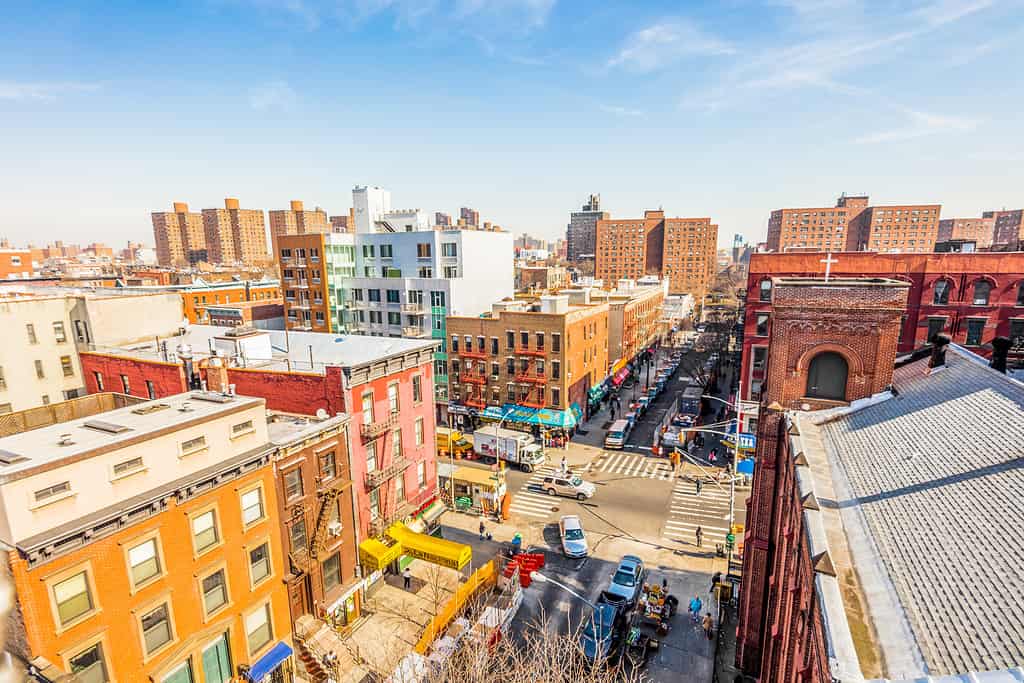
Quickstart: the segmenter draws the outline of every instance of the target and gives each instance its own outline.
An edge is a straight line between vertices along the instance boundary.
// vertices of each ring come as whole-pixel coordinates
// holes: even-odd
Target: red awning
[[[630,372],[629,368],[623,368],[616,373],[611,382],[616,386],[621,385]]]

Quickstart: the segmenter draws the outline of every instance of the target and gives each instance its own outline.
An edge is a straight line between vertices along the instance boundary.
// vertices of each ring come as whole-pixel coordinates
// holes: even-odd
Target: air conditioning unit
[[[328,530],[329,534],[333,537],[337,537],[341,535],[343,527],[341,521],[335,521],[328,524]]]

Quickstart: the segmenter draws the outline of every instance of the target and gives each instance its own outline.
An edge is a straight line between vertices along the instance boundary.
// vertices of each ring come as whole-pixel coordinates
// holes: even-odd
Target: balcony
[[[485,399],[482,397],[470,396],[465,399],[465,405],[475,408],[481,409],[485,408],[487,404]]]
[[[378,438],[385,433],[389,431],[397,425],[399,420],[398,412],[389,414],[385,420],[368,424],[364,423],[360,423],[360,434],[364,442]]]
[[[471,373],[467,373],[462,377],[462,381],[467,383],[481,385],[487,385],[487,379],[485,375],[475,374]]]
[[[471,349],[466,349],[461,351],[457,351],[453,350],[452,353],[457,353],[465,358],[478,359],[482,360],[487,358],[488,354],[484,351],[474,351]]]
[[[532,349],[525,347],[518,347],[515,351],[516,355],[532,356],[541,357],[546,357],[546,350],[543,348]]]
[[[401,305],[401,312],[409,314],[425,314],[425,305],[421,302],[409,302]]]
[[[546,384],[548,378],[542,373],[531,372],[520,372],[515,375],[515,381],[521,383]]]
[[[518,404],[522,406],[540,409],[544,408],[546,404],[543,398],[526,397],[519,400]]]
[[[402,329],[402,336],[406,338],[425,338],[429,335],[422,328],[413,326],[404,326]]]
[[[381,468],[366,473],[366,485],[368,489],[375,489],[391,479],[402,473],[411,465],[411,461],[402,456],[393,462]]]

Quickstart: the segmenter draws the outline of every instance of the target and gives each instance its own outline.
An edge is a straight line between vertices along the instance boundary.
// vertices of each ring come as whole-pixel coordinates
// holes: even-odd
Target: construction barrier
[[[496,575],[493,559],[475,571],[466,582],[458,587],[454,596],[444,607],[441,612],[434,617],[425,629],[415,648],[415,652],[425,656],[427,650],[437,637],[445,631],[460,611],[472,597],[482,590],[488,590],[496,584]]]

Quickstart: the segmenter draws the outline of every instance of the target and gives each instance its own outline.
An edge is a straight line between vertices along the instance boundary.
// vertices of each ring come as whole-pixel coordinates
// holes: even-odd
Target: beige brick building
[[[939,221],[937,241],[942,242],[952,240],[964,240],[975,241],[978,249],[986,249],[992,246],[995,227],[995,217],[943,219]]]
[[[697,300],[705,294],[715,274],[718,225],[712,223],[710,218],[666,218],[663,211],[645,211],[643,219],[602,219],[597,222],[597,247],[595,269],[595,277],[607,283],[613,283],[623,279],[637,280],[648,275],[667,279],[670,293],[691,293]]]
[[[891,206],[868,207],[861,215],[858,224],[858,240],[856,249],[883,252],[933,252],[938,236],[940,205],[901,205]]]
[[[638,283],[630,280],[619,281],[614,291],[593,290],[592,301],[609,303],[608,359],[611,364],[621,360],[629,361],[651,345],[665,329],[662,323],[664,302],[668,285],[667,281]]]
[[[319,207],[311,211],[304,209],[303,201],[291,200],[289,209],[272,210],[268,211],[272,245],[272,253],[276,255],[278,238],[282,235],[289,235],[319,233],[327,233],[332,231],[332,227],[326,212]]]
[[[194,265],[203,261],[208,261],[207,247],[202,214],[194,212],[189,212],[187,202],[174,202],[172,212],[155,212],[151,213],[158,262],[160,265],[173,266],[183,266]]]
[[[534,300],[503,301],[494,305],[492,312],[479,317],[448,316],[447,320],[449,371],[449,409],[459,405],[476,410],[511,403],[530,408],[568,409],[574,404],[585,409],[588,389],[604,380],[608,369],[608,339],[609,303],[590,301],[590,290],[571,290],[558,295],[547,295]]]
[[[237,263],[252,264],[263,263],[269,261],[264,213],[262,209],[240,209],[238,199],[226,198],[224,209],[203,209],[202,215],[208,253],[209,262],[217,264],[226,264]]]

